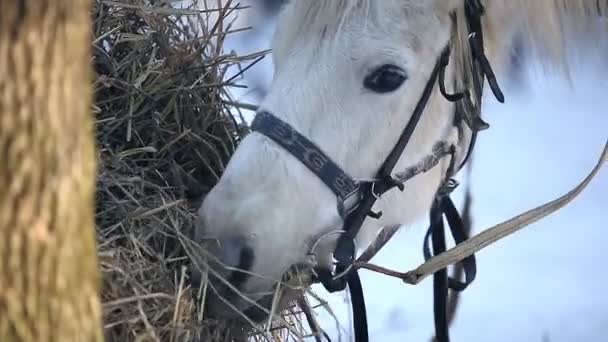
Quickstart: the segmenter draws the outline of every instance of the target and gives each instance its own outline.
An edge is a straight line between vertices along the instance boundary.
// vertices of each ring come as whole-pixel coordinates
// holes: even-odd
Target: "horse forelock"
[[[322,30],[324,41],[339,40],[344,32],[344,24],[350,19],[360,23],[364,29],[370,24],[379,24],[393,30],[405,31],[412,27],[411,20],[418,20],[430,14],[428,5],[436,0],[384,0],[380,1],[370,0],[317,0],[313,1],[303,0],[293,0],[288,3],[286,9],[289,13],[286,17],[290,21],[285,23],[278,32],[283,37],[296,37],[300,34],[314,30]]]
[[[566,63],[561,58],[564,52],[564,25],[573,25],[588,24],[590,16],[608,16],[608,2],[595,0],[481,0],[487,11],[483,20],[487,43],[491,50],[494,46],[507,48],[505,49],[496,48],[495,58],[500,58],[507,54],[510,47],[507,41],[511,31],[519,30],[526,34],[532,48],[543,49],[549,59],[548,62],[562,64]],[[375,20],[382,20],[395,27],[410,27],[410,20],[416,17],[407,13],[433,10],[442,11],[441,6],[432,6],[437,0],[385,0],[381,1],[369,0],[291,0],[287,5],[292,13],[289,17],[290,23],[283,28],[293,33],[285,33],[290,36],[296,35],[304,29],[322,26],[327,37],[340,37],[342,26],[346,19],[356,15],[356,19]],[[456,10],[459,21],[464,20],[464,0],[459,3]],[[467,31],[465,25],[459,25],[459,36],[466,38]],[[387,9],[401,8],[398,11],[387,12]],[[425,16],[432,14],[424,12]],[[605,27],[599,29],[605,31]]]

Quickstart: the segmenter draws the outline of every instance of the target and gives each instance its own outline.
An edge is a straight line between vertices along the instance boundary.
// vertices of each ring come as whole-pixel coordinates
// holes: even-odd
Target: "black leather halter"
[[[481,105],[482,84],[486,75],[493,93],[501,103],[504,99],[483,51],[483,38],[481,28],[482,4],[477,0],[464,0],[467,25],[470,33],[469,40],[473,58],[473,73],[472,86],[479,97],[474,105],[468,92],[447,95],[444,83],[444,73],[449,61],[450,53],[449,42],[439,57],[409,121],[391,152],[379,169],[374,181],[356,181],[326,155],[320,148],[289,125],[267,111],[258,112],[252,124],[252,130],[266,136],[281,146],[310,170],[333,191],[337,198],[338,211],[344,220],[344,233],[340,235],[334,253],[336,264],[335,270],[317,269],[317,280],[330,292],[342,291],[348,286],[351,293],[356,341],[367,342],[368,338],[366,313],[362,287],[357,270],[352,266],[355,261],[356,250],[354,240],[367,217],[378,219],[383,213],[375,213],[371,210],[376,200],[385,193],[394,188],[404,189],[404,183],[415,176],[427,171],[439,163],[442,158],[449,155],[451,159],[444,181],[437,193],[430,212],[430,226],[424,241],[424,254],[427,259],[446,250],[443,218],[445,215],[455,242],[459,244],[468,239],[462,219],[449,195],[458,184],[451,177],[464,166],[475,142],[477,131],[489,127],[481,119],[479,113]],[[393,169],[410,140],[437,82],[444,97],[451,102],[456,102],[456,112],[454,125],[460,128],[464,121],[473,132],[467,153],[459,166],[455,166],[455,147],[441,142],[435,145],[431,154],[416,166],[394,176]],[[476,272],[474,255],[463,260],[462,265],[465,272],[465,282],[447,277],[447,269],[439,270],[434,276],[434,304],[436,336],[438,342],[448,342],[447,301],[448,289],[461,292],[474,280]],[[433,254],[428,246],[428,239],[432,240]]]

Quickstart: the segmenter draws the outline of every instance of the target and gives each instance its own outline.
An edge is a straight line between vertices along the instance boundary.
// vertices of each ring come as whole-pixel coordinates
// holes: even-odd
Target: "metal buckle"
[[[343,220],[354,211],[357,209],[363,197],[363,195],[360,190],[360,183],[357,183],[356,188],[343,199],[338,198],[337,208],[338,206],[338,212],[340,216]]]
[[[456,180],[453,178],[449,178],[439,189],[437,193],[437,196],[442,197],[449,195],[458,187],[460,183]]]

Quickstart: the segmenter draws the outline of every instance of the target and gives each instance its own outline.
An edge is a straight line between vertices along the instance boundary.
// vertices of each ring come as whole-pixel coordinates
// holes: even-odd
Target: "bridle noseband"
[[[500,102],[505,101],[483,50],[483,39],[481,27],[483,8],[479,0],[465,0],[465,13],[469,34],[469,43],[473,58],[473,73],[471,83],[478,97],[474,105],[468,91],[451,95],[445,91],[444,74],[450,58],[449,42],[437,60],[426,85],[409,121],[392,150],[379,169],[376,178],[370,181],[356,181],[334,162],[317,146],[286,123],[267,111],[259,111],[251,125],[251,129],[266,136],[282,147],[309,169],[336,195],[338,211],[344,221],[343,232],[339,237],[334,251],[335,271],[320,269],[315,270],[317,280],[330,292],[342,291],[348,286],[351,293],[356,341],[363,342],[368,340],[366,313],[362,287],[357,270],[353,267],[356,251],[354,240],[367,217],[380,218],[382,213],[373,213],[372,208],[378,198],[393,188],[404,189],[404,183],[417,175],[426,172],[438,164],[443,157],[450,156],[450,163],[444,180],[437,193],[430,211],[430,226],[425,237],[423,252],[426,259],[445,251],[444,215],[448,223],[454,240],[458,244],[468,239],[462,219],[449,195],[458,184],[452,177],[466,164],[474,145],[477,132],[488,127],[480,118],[482,86],[485,75],[494,94]],[[461,165],[455,165],[455,147],[439,141],[433,148],[432,153],[415,166],[393,176],[393,170],[409,142],[431,96],[437,82],[442,95],[450,102],[455,102],[456,112],[454,125],[460,128],[464,121],[472,131],[471,142]],[[446,268],[434,274],[434,304],[436,335],[437,341],[449,342],[448,325],[446,312],[448,289],[463,291],[474,280],[476,272],[475,258],[473,254],[461,262],[466,276],[464,282],[448,277]],[[432,242],[432,253],[428,243]]]

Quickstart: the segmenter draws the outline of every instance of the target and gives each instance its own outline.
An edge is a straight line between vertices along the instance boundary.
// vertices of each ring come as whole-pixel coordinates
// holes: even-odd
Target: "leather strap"
[[[286,150],[303,164],[327,186],[331,189],[338,198],[343,202],[359,188],[358,184],[316,145],[293,128],[267,111],[259,111],[251,124],[251,129],[260,133],[271,139]]]
[[[348,286],[351,296],[351,302],[353,313],[353,321],[355,336],[355,341],[360,342],[369,342],[368,331],[367,316],[365,302],[360,278],[357,271],[348,273]]]
[[[434,312],[435,334],[437,341],[449,342],[449,333],[447,313],[448,287],[448,280],[447,269],[444,268],[433,275],[433,302]],[[436,200],[430,212],[430,226],[429,230],[431,234],[434,255],[439,254],[445,251],[446,247],[442,209],[440,204]]]

